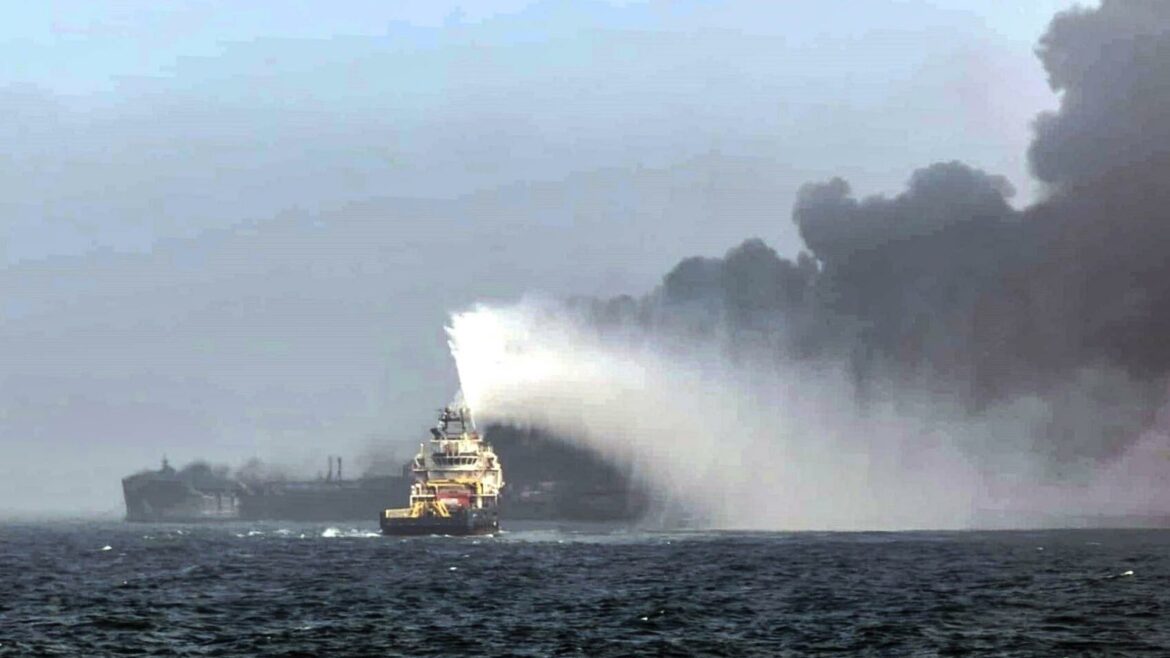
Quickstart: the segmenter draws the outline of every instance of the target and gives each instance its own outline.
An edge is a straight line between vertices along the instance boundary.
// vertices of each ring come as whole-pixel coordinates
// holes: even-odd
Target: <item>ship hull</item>
[[[493,507],[460,511],[448,517],[428,516],[414,518],[404,517],[394,517],[388,518],[384,515],[380,520],[381,531],[384,535],[401,536],[442,535],[460,536],[493,534],[499,531],[499,511]]]
[[[124,485],[124,497],[126,509],[125,519],[130,522],[163,522],[186,523],[229,521],[239,518],[237,499],[233,494],[205,494],[166,482],[155,482],[137,489]]]
[[[128,476],[122,480],[127,522],[178,522],[185,523],[228,521],[239,519],[239,506],[238,491],[227,482],[211,481],[201,490],[171,470],[165,468],[161,471]]]
[[[257,486],[240,494],[239,517],[245,520],[332,521],[366,520],[377,514],[385,507],[386,501],[400,498],[410,490],[408,480],[396,477],[378,477],[360,480],[328,483],[312,482],[272,483]]]

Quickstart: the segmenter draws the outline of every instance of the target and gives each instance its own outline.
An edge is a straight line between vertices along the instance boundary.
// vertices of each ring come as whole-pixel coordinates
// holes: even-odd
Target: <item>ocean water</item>
[[[1170,655],[1170,530],[856,533],[656,532],[600,526],[517,526],[490,538],[389,538],[378,536],[373,524],[236,524],[200,526],[54,522],[0,525],[0,655],[176,655],[185,656],[496,655],[706,655],[719,656],[836,654],[903,655]]]

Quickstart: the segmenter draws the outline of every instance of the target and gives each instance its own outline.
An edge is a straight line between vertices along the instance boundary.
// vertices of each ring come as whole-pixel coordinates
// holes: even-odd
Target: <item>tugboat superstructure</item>
[[[384,534],[445,534],[458,535],[495,533],[499,528],[498,498],[504,483],[499,459],[475,428],[469,408],[459,406],[442,408],[437,426],[431,428],[431,439],[422,445],[410,468],[415,482],[411,486],[409,508],[384,509],[379,524]]]

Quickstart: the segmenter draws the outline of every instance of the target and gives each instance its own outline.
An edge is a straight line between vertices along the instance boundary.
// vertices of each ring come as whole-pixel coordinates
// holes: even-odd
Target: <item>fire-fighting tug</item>
[[[409,507],[385,509],[380,518],[381,532],[388,535],[419,535],[434,534],[457,535],[490,534],[499,530],[499,493],[504,484],[501,465],[497,456],[476,430],[469,408],[458,406],[442,408],[437,426],[431,428],[431,441],[420,445],[420,450],[410,466],[414,480],[410,490]]]

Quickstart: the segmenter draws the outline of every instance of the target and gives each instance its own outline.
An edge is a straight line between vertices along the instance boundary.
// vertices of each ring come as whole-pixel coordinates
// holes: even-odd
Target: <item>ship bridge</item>
[[[476,471],[494,466],[484,459],[483,444],[467,408],[446,408],[440,410],[439,422],[431,430],[432,437],[429,453],[424,448],[415,462],[415,470],[420,471],[430,470],[459,472]]]

